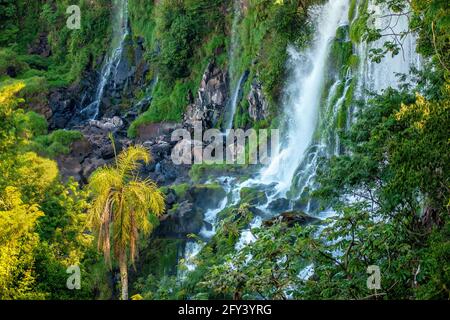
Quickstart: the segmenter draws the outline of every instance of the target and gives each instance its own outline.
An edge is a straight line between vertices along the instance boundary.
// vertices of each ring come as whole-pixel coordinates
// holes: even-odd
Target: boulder
[[[268,208],[268,209],[272,211],[281,212],[289,209],[290,203],[290,202],[288,199],[284,198],[279,198],[269,203]]]
[[[265,192],[263,191],[252,188],[245,187],[240,190],[241,203],[246,203],[252,205],[258,205],[263,204],[267,202],[267,197]]]
[[[120,129],[124,126],[124,122],[123,121],[120,117],[116,116],[115,116],[111,118],[104,118],[101,120],[90,120],[88,125],[96,127],[104,131],[110,132],[119,130]]]
[[[290,212],[286,212],[270,220],[263,222],[267,226],[271,226],[279,222],[286,223],[288,227],[292,227],[297,224],[304,225],[315,223],[321,220],[318,220],[320,219],[308,215],[302,212],[298,211],[292,211]]]
[[[176,238],[180,238],[184,239],[190,234],[198,234],[202,228],[203,224],[203,214],[198,210],[195,207],[192,203],[188,201],[184,201],[175,206],[168,213],[162,220],[156,231],[156,234],[161,237]]]

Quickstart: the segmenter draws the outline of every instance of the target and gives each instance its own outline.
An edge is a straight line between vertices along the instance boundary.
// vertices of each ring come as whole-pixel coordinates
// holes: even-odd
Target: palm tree
[[[90,210],[88,222],[98,239],[98,249],[103,252],[106,263],[111,267],[111,244],[114,257],[119,265],[122,286],[121,295],[122,300],[128,300],[128,265],[130,261],[133,266],[137,257],[137,243],[140,231],[146,236],[152,231],[153,225],[149,219],[149,214],[158,217],[162,215],[165,209],[165,202],[163,194],[159,191],[155,183],[150,180],[140,180],[137,174],[142,162],[148,164],[151,160],[151,156],[148,150],[141,146],[133,146],[124,151],[118,156],[116,154],[116,163],[112,166],[108,166],[98,169],[91,177],[89,186],[94,196],[93,206]],[[115,151],[114,141],[113,146]]]

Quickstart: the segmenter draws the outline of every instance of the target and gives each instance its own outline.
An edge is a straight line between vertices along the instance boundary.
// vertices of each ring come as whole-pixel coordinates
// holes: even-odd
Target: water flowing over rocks
[[[166,197],[167,213],[163,218],[160,225],[157,230],[158,237],[181,238],[185,239],[190,234],[198,234],[204,225],[204,213],[209,209],[216,207],[222,201],[226,194],[225,190],[221,187],[217,185],[197,185],[189,186],[186,184],[176,191],[170,188],[166,190]]]
[[[92,64],[90,64],[83,73],[82,78],[80,81],[68,87],[62,87],[51,90],[48,96],[49,105],[52,111],[52,116],[49,120],[49,125],[51,129],[60,129],[71,128],[83,125],[85,121],[81,116],[79,110],[80,107],[92,93],[92,89],[96,86],[98,75],[96,71],[92,69]]]
[[[149,70],[149,66],[143,57],[145,50],[143,44],[144,42],[142,38],[138,38],[134,41],[130,35],[124,41],[123,49],[121,55],[108,83],[105,88],[104,94],[100,106],[100,114],[109,117],[120,114],[122,105],[125,100],[134,98],[134,92],[136,88],[144,87],[146,76]]]

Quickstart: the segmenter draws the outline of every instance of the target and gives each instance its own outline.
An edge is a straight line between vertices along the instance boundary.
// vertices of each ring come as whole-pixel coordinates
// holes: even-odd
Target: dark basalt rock
[[[227,195],[220,185],[200,185],[188,186],[186,183],[186,188],[179,189],[178,194],[171,188],[165,190],[167,215],[161,219],[161,223],[157,230],[158,237],[178,238],[185,239],[190,234],[198,234],[204,225],[207,229],[213,226],[203,221],[206,210],[218,206],[220,201]]]
[[[168,213],[162,220],[155,233],[158,237],[177,238],[186,238],[190,234],[198,234],[203,226],[203,213],[195,207],[190,201],[185,201],[180,203],[175,207],[168,211]]]
[[[208,129],[214,127],[218,122],[220,118],[223,114],[228,100],[229,84],[228,73],[218,68],[214,62],[210,62],[205,71],[196,97],[193,102],[188,106],[184,116],[183,126],[192,130],[197,122],[202,124],[203,129]]]
[[[272,211],[279,212],[281,212],[289,209],[290,203],[290,202],[288,199],[284,198],[280,198],[273,201],[268,205],[268,209]]]
[[[51,46],[49,45],[47,33],[40,33],[35,41],[29,46],[28,53],[32,55],[39,55],[46,58],[50,56],[51,56],[52,52],[51,51]]]
[[[62,155],[56,158],[59,165],[63,179],[67,180],[71,176],[82,184],[87,183],[89,176],[98,168],[112,162],[114,158],[114,150],[111,142],[107,134],[112,133],[115,137],[115,141],[117,153],[131,144],[131,140],[127,139],[118,133],[124,124],[120,118],[116,117],[111,119],[107,118],[100,121],[92,121],[81,128],[79,128],[84,137],[82,140],[76,141],[71,145],[71,152],[67,155]]]
[[[314,223],[320,221],[319,219],[308,215],[302,212],[298,211],[292,211],[290,212],[286,212],[270,220],[264,222],[264,225],[269,226],[271,226],[279,222],[286,223],[288,227],[292,227],[297,224],[304,225]]]
[[[247,99],[249,104],[248,112],[250,117],[253,121],[258,121],[267,119],[269,115],[269,104],[262,90],[262,86],[260,82],[255,79],[252,84],[250,92]]]

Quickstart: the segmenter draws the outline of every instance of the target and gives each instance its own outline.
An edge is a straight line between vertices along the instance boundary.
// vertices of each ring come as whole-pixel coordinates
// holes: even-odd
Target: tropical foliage
[[[404,82],[405,75],[399,75],[397,88],[388,88],[382,92],[364,92],[364,101],[354,99],[356,79],[345,93],[336,121],[342,152],[329,158],[320,158],[316,190],[306,195],[318,208],[334,212],[327,218],[307,225],[276,219],[265,221],[253,231],[254,242],[239,248],[242,232],[260,212],[255,203],[266,198],[265,193],[250,187],[240,190],[241,200],[219,212],[214,236],[206,242],[196,235],[166,239],[156,232],[161,220],[178,219],[173,212],[188,210],[193,184],[214,177],[211,171],[226,172],[243,179],[251,174],[240,168],[193,166],[190,172],[191,181],[161,186],[147,178],[152,156],[147,148],[134,144],[105,160],[109,164],[99,168],[82,182],[62,176],[61,160],[70,155],[76,142],[85,141],[84,132],[68,129],[56,130],[48,124],[58,110],[50,103],[51,97],[68,106],[79,104],[78,97],[64,98],[61,93],[92,84],[102,66],[111,38],[110,20],[112,9],[111,0],[81,0],[77,2],[83,14],[81,30],[66,29],[68,0],[2,0],[0,7],[0,299],[179,299],[450,299],[450,37],[448,0],[349,0],[348,26],[341,26],[331,46],[332,68],[343,77],[354,71],[359,59],[354,50],[364,42],[383,43],[367,52],[372,63],[379,63],[387,56],[402,55],[403,42],[410,33],[417,37],[417,52],[421,54],[422,66],[420,70],[411,69],[412,82]],[[241,15],[234,21],[233,0],[128,0],[131,36],[139,44],[146,76],[130,97],[124,98],[120,107],[111,102],[125,120],[120,132],[123,138],[135,139],[144,124],[166,122],[181,122],[187,106],[193,102],[207,64],[213,60],[223,70],[233,70],[235,78],[248,72],[248,80],[243,86],[234,121],[235,125],[244,128],[277,127],[281,120],[289,45],[307,49],[321,25],[313,26],[309,20],[322,0],[239,0]],[[252,120],[249,114],[249,93],[256,82],[261,83],[261,93],[267,101],[269,117],[260,121]],[[390,24],[384,29],[375,28],[370,3],[389,9]],[[148,110],[130,111],[132,96],[141,97],[152,84],[152,101]],[[381,288],[372,290],[367,287],[368,266],[377,266],[381,273]],[[81,270],[81,289],[71,290],[66,283],[73,266]],[[198,245],[199,251],[195,257],[180,259],[187,242]],[[398,17],[406,17],[410,28],[399,33],[393,32]],[[206,210],[187,223],[202,222]],[[350,123],[348,110],[358,110]],[[169,201],[172,209],[164,212]],[[214,186],[203,194],[213,193]],[[239,79],[228,79],[231,85]]]
[[[140,181],[138,175],[139,161],[149,164],[151,159],[149,153],[145,148],[136,146],[129,148],[118,156],[114,167],[105,167],[98,170],[92,175],[89,186],[93,193],[94,199],[89,215],[89,222],[98,239],[98,247],[102,252],[107,263],[111,265],[111,250],[120,267],[123,300],[128,300],[128,261],[134,264],[138,251],[139,232],[148,235],[154,227],[155,219],[163,214],[165,206],[164,197],[155,184],[149,180]],[[153,221],[149,218],[150,213],[153,217]]]

